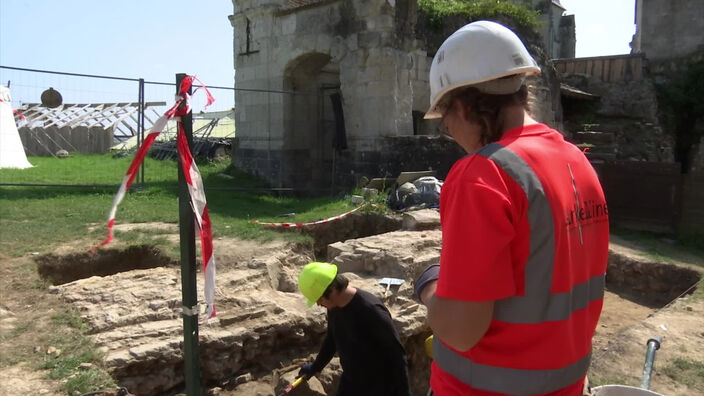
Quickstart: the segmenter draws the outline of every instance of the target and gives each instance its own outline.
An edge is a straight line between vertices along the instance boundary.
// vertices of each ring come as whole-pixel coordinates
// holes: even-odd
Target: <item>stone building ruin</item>
[[[632,53],[641,54],[647,58],[650,74],[657,85],[673,81],[686,74],[688,69],[698,62],[704,61],[704,36],[702,32],[704,28],[704,2],[693,0],[673,0],[665,2],[653,0],[637,0],[635,11],[636,32],[631,43]],[[691,171],[704,171],[704,148],[700,137],[700,142],[693,147],[688,159]],[[703,123],[700,118],[697,127],[699,131],[699,136],[702,136]]]
[[[562,95],[566,131],[577,134],[577,141],[595,145],[592,153],[602,160],[647,161],[673,164],[676,160],[673,153],[676,141],[662,124],[663,105],[658,102],[657,85],[685,71],[689,60],[704,59],[704,37],[700,34],[704,26],[704,3],[692,0],[676,0],[665,2],[654,0],[637,0],[635,4],[635,19],[636,30],[631,43],[632,53],[628,54],[582,58],[567,58],[554,60],[562,82],[588,95]],[[693,169],[703,169],[704,153],[700,151],[693,159]]]
[[[651,62],[676,59],[704,49],[704,38],[701,32],[704,25],[704,2],[689,0],[672,0],[665,2],[654,0],[635,0],[635,18],[636,30],[631,45],[633,53],[644,53]]]
[[[236,117],[238,136],[233,148],[233,164],[238,168],[266,179],[278,187],[294,187],[301,190],[329,192],[336,186],[352,186],[362,177],[396,176],[402,170],[435,170],[442,178],[451,165],[462,153],[429,137],[434,134],[435,124],[422,119],[429,102],[428,71],[434,52],[448,34],[467,23],[466,19],[450,17],[443,21],[443,31],[431,33],[416,0],[274,0],[265,3],[253,0],[233,0],[234,12],[230,19],[234,29]],[[534,115],[543,121],[560,127],[559,89],[556,76],[539,36],[534,33],[524,38],[531,52],[543,67],[543,74],[530,82]],[[552,27],[557,37],[561,17],[553,17]],[[413,161],[402,166],[397,160],[404,155],[414,157]],[[425,151],[423,155],[408,154],[409,146]],[[563,9],[558,1],[551,1],[549,8]],[[445,158],[451,151],[453,158]]]

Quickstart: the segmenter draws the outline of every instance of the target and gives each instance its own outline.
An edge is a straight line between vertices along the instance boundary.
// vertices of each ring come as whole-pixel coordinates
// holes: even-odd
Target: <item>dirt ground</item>
[[[606,292],[604,308],[594,340],[594,362],[590,375],[600,383],[626,383],[638,386],[642,375],[646,341],[650,336],[665,335],[665,340],[656,360],[656,366],[651,389],[669,395],[704,394],[697,384],[688,386],[678,383],[668,376],[663,374],[660,369],[679,356],[701,361],[704,351],[704,301],[687,299],[659,311],[612,292]],[[46,372],[36,369],[37,354],[45,353],[48,336],[45,324],[49,322],[52,314],[65,308],[56,295],[48,294],[37,274],[33,253],[16,259],[0,255],[0,395],[66,395],[58,390],[62,380],[50,380],[46,378]],[[254,242],[232,239],[228,252],[238,252],[238,256],[246,257],[260,247]],[[70,250],[78,248],[91,248],[88,241],[71,243]],[[28,331],[19,331],[18,326],[23,326]],[[67,248],[61,248],[57,252],[65,252]],[[693,263],[701,267],[704,263]],[[256,383],[248,386],[256,388]]]

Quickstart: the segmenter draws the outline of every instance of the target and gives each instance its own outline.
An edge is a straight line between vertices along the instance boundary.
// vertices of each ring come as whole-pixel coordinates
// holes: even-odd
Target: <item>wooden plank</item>
[[[596,68],[594,76],[597,77],[601,80],[603,80],[604,66],[605,60],[601,59],[603,60],[598,60],[595,62],[597,66],[596,67]]]
[[[129,117],[136,121],[136,119],[131,115],[136,112],[139,109],[135,108],[130,109],[128,108],[123,108],[124,112],[124,114],[118,117],[117,120],[107,127],[118,126],[123,122],[124,118],[125,119]]]
[[[624,60],[622,59],[616,59],[613,61],[613,65],[611,77],[610,81],[614,82],[618,82],[623,81],[624,71]]]
[[[69,127],[72,127],[80,125],[81,121],[82,123],[84,119],[91,117],[94,113],[95,109],[92,105],[88,104],[81,106],[80,110],[84,111],[83,113],[79,115],[71,121],[68,124]]]
[[[602,76],[602,81],[607,82],[611,81],[609,80],[611,65],[611,61],[610,63],[607,59],[604,63],[604,72]]]
[[[102,122],[103,122],[104,118],[106,117],[105,114],[109,114],[110,111],[118,105],[116,104],[101,104],[100,107],[100,113],[99,114],[95,116],[95,118],[92,122],[88,122],[86,127],[90,128],[96,125],[100,125],[103,126]]]
[[[643,63],[642,58],[638,57],[631,59],[633,65],[632,69],[633,71],[633,76],[635,80],[642,80],[643,78]]]
[[[575,72],[581,74],[586,74],[587,70],[586,69],[586,62],[580,62],[575,65]]]
[[[618,64],[614,61],[610,61],[609,64],[609,73],[607,77],[607,81],[612,82],[616,82],[615,74],[618,67]]]
[[[97,131],[98,135],[99,135],[98,144],[96,148],[96,152],[100,154],[107,153],[112,145],[113,137],[113,132],[112,128],[108,128],[110,129],[105,129]]]
[[[34,137],[33,138],[32,129],[26,129],[23,134],[21,131],[21,136],[24,143],[25,151],[27,155],[39,155],[36,148],[37,144]],[[22,130],[22,128],[19,129]]]
[[[574,74],[575,68],[575,62],[569,62],[568,64],[567,62],[566,69],[568,74]]]
[[[58,129],[56,136],[57,142],[61,144],[68,151],[78,151],[77,149],[71,140],[71,134],[72,128],[67,126]]]
[[[72,134],[72,139],[77,149],[81,152],[85,152],[88,150],[89,146],[88,128],[84,126],[78,126],[73,129]]]
[[[44,120],[49,118],[53,112],[57,109],[62,109],[64,105],[60,105],[60,106],[54,109],[47,109],[38,117],[33,120],[33,121],[38,122],[42,122],[40,123],[44,124]]]
[[[66,117],[64,113],[62,112],[53,112],[51,116],[51,120],[44,124],[43,128],[46,132],[49,128],[53,128],[55,127],[59,128],[65,124]]]
[[[49,123],[44,125],[44,128],[53,127],[55,126],[59,128],[63,126],[70,119],[73,105],[62,105],[59,111],[59,107],[52,109],[51,114],[52,121]]]

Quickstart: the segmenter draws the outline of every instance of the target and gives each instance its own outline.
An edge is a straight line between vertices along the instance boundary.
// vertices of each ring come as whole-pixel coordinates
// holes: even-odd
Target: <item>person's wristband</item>
[[[431,264],[419,275],[414,284],[414,293],[416,297],[420,300],[421,295],[424,288],[430,283],[437,280],[439,278],[440,264]]]

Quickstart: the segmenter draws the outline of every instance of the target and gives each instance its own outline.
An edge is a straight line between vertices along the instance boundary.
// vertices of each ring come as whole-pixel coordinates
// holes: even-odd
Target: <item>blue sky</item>
[[[34,69],[135,78],[143,78],[149,81],[174,82],[176,73],[196,74],[206,85],[221,86],[234,86],[233,52],[233,30],[227,17],[234,11],[231,0],[188,1],[182,0],[123,0],[117,1],[91,0],[0,0],[0,65]],[[20,102],[38,102],[42,91],[52,85],[62,93],[65,104],[89,101],[137,101],[137,92],[135,83],[100,80],[12,71],[0,68],[0,82],[5,86],[10,79],[14,105]],[[175,88],[165,87],[151,87],[146,99],[172,102]],[[232,107],[234,96],[231,91],[215,90],[215,110]]]
[[[623,54],[631,53],[629,44],[635,31],[634,15],[635,11],[635,0],[559,0],[566,9],[566,14],[574,14],[576,27],[576,57],[586,57]]]
[[[0,65],[34,69],[146,79],[150,81],[173,82],[175,73],[183,72],[196,75],[206,84],[216,86],[232,86],[234,78],[233,57],[233,30],[227,17],[234,11],[231,0],[209,0],[205,1],[167,0],[0,0]],[[560,0],[569,13],[577,15],[577,57],[630,53],[629,43],[635,29],[633,24],[634,0]],[[38,102],[41,92],[51,86],[63,94],[65,103],[137,101],[135,83],[49,75],[0,69],[0,83],[6,85],[9,79],[16,108],[21,102]],[[146,100],[173,101],[173,88],[148,86]],[[216,102],[212,110],[231,109],[234,99],[233,91],[213,90]]]

